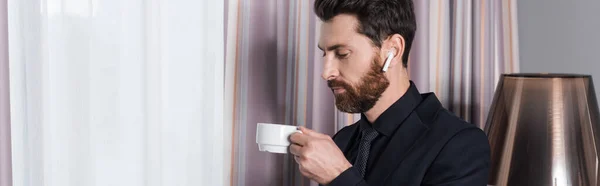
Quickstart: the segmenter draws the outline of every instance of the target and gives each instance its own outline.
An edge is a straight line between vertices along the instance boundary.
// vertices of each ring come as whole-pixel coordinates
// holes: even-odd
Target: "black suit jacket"
[[[477,127],[462,120],[444,108],[434,94],[430,93],[421,95],[422,100],[398,127],[378,160],[370,170],[368,180],[363,180],[355,169],[351,168],[334,180],[330,185],[391,186],[416,186],[420,185],[443,186],[483,186],[487,185],[490,161],[490,149],[488,140],[484,132]],[[358,125],[350,125],[340,130],[333,138],[338,147],[346,154],[348,150],[348,145],[357,131]]]

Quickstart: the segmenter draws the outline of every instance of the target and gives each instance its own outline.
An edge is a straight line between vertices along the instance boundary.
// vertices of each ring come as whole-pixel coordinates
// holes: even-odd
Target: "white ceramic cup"
[[[258,123],[256,133],[256,142],[259,147],[259,151],[275,153],[281,153],[285,154],[288,153],[288,148],[290,145],[289,136],[296,132],[302,132],[296,128],[297,126],[284,125],[280,124]]]

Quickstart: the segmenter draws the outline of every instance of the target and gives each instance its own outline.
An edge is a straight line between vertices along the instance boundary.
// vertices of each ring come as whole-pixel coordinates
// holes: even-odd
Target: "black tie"
[[[371,142],[377,137],[378,133],[378,132],[371,127],[365,127],[363,131],[362,129],[362,134],[361,140],[359,144],[359,150],[357,158],[355,161],[354,166],[358,169],[361,174],[362,177],[364,178],[366,170],[367,163],[369,156],[369,152],[371,148]]]

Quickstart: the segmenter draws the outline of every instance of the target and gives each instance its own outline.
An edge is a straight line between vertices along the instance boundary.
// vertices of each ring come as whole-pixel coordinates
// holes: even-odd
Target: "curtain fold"
[[[232,110],[225,118],[232,123],[232,161],[230,183],[234,185],[317,185],[301,177],[293,160],[287,155],[259,152],[255,140],[256,122],[266,122],[309,127],[326,134],[332,135],[344,126],[351,124],[359,118],[359,114],[345,114],[336,110],[330,90],[320,76],[322,64],[317,47],[320,21],[312,11],[314,0],[296,1],[276,1],[228,0],[227,10],[226,89],[226,107]],[[517,43],[516,0],[499,1],[481,0],[457,1],[434,0],[430,1],[414,1],[417,18],[418,29],[409,60],[409,74],[421,92],[435,92],[447,108],[462,118],[482,128],[484,123],[499,75],[503,73],[519,72]]]
[[[92,1],[50,0],[9,0],[10,102],[13,149],[13,181],[15,186],[77,186],[112,185],[135,186],[208,185],[226,185],[229,181],[228,157],[230,144],[225,141],[227,124],[223,124],[224,108],[224,83],[223,2],[213,1],[162,0]]]
[[[7,8],[7,0],[0,0],[0,186],[12,186],[11,140],[10,114],[9,81],[8,47]]]
[[[464,1],[456,0],[447,1],[435,0],[433,1],[414,1],[418,21],[418,30],[410,56],[409,69],[410,75],[422,92],[435,92],[442,102],[444,106],[465,120],[483,128],[498,80],[501,74],[519,72],[516,0],[499,1],[481,0]]]
[[[304,126],[329,134],[334,134],[336,127],[335,122],[345,126],[348,118],[345,113],[336,121],[332,95],[325,82],[320,79],[322,67],[317,61],[321,60],[316,48],[319,29],[319,22],[312,12],[313,1],[287,1],[269,0],[263,1],[229,0],[228,10],[226,65],[229,70],[225,75],[229,77],[226,86],[233,104],[226,106],[235,109],[229,117],[233,124],[233,158],[231,184],[236,186],[251,185],[290,185],[307,184],[311,182],[297,173],[297,168],[290,155],[271,154],[258,151],[255,141],[256,124],[262,122]]]

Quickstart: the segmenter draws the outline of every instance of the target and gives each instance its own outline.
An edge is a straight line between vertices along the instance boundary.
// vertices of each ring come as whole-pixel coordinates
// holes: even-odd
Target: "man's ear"
[[[405,47],[405,41],[403,37],[399,34],[394,34],[392,35],[391,35],[384,41],[382,46],[381,51],[384,56],[384,64],[382,65],[385,65],[385,60],[387,60],[389,52],[393,52],[393,57],[389,63],[388,68],[403,67],[402,62],[403,55]]]

